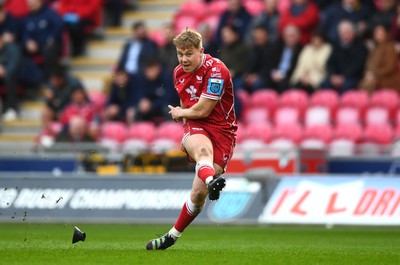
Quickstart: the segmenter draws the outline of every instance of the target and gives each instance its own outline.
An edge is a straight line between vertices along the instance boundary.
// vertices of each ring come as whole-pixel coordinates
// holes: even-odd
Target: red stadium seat
[[[392,128],[389,124],[367,124],[365,129],[364,132],[364,142],[370,142],[382,145],[386,145],[391,143],[393,141],[394,137],[394,132]]]
[[[288,90],[282,93],[280,97],[279,104],[279,106],[288,106],[296,108],[300,111],[300,118],[302,118],[307,107],[309,102],[309,99],[307,94],[305,91],[297,89],[291,89],[293,90]]]
[[[182,139],[183,135],[183,128],[181,124],[172,121],[168,121],[159,125],[157,129],[156,135],[156,139],[166,139],[171,140],[177,143],[180,143]]]
[[[124,123],[120,122],[105,122],[101,127],[101,139],[105,139],[117,141],[117,142],[122,143],[126,138],[126,127]]]
[[[107,95],[104,93],[100,91],[89,91],[88,94],[90,101],[92,101],[95,106],[97,111],[101,113],[104,109],[107,101]]]
[[[284,124],[297,124],[301,121],[300,117],[300,113],[298,109],[294,107],[280,107],[275,111],[274,122],[274,123],[276,126]]]
[[[127,154],[136,155],[138,154],[147,152],[149,149],[149,143],[144,140],[140,139],[127,139],[122,145],[121,150],[123,154]]]
[[[341,96],[340,105],[343,106],[357,107],[362,113],[365,110],[369,103],[369,95],[366,91],[360,90],[351,90],[346,92]]]
[[[243,116],[243,120],[245,124],[256,123],[265,123],[269,121],[270,119],[270,114],[267,109],[259,107],[249,107],[245,109]]]
[[[247,109],[246,108],[249,104],[250,97],[249,93],[245,90],[241,89],[238,89],[236,92],[236,99],[240,101],[242,103],[243,109]]]
[[[389,111],[387,108],[379,106],[372,106],[366,110],[365,118],[365,122],[367,125],[370,124],[389,124],[390,121],[389,116]]]
[[[336,156],[345,157],[353,156],[355,152],[356,146],[354,142],[350,140],[346,139],[333,139],[329,145],[328,155],[332,156]]]
[[[246,126],[245,132],[244,139],[249,140],[247,139],[259,140],[265,143],[269,142],[272,136],[272,130],[271,126],[267,123],[254,123]]]
[[[313,106],[323,106],[329,108],[331,112],[335,111],[339,103],[339,97],[337,92],[333,90],[318,90],[311,95],[310,101],[310,105]]]
[[[271,111],[272,112],[274,111],[278,104],[278,97],[279,97],[276,91],[268,89],[263,89],[254,92],[250,95],[249,104],[251,106],[258,107],[262,107],[267,109]]]
[[[196,17],[189,15],[178,15],[174,17],[174,19],[173,23],[175,32],[179,33],[183,31],[184,29],[189,28],[196,28],[197,26],[198,20]]]
[[[260,14],[260,13],[264,11],[265,7],[265,5],[264,1],[256,0],[245,0],[243,4],[246,9],[252,16],[256,16]]]
[[[167,37],[164,30],[160,29],[158,29],[151,32],[150,31],[149,38],[152,40],[160,47],[163,47],[167,42]]]
[[[198,25],[203,24],[205,24],[209,26],[210,27],[213,34],[215,33],[218,27],[220,18],[219,15],[211,14],[206,16],[198,22]]]
[[[151,122],[137,122],[133,124],[128,128],[127,136],[127,140],[133,140],[131,139],[139,140],[143,140],[149,143],[154,140],[154,139],[156,135],[156,126]]]
[[[304,122],[306,127],[312,126],[315,125],[321,125],[330,124],[331,122],[331,112],[329,108],[325,106],[311,106],[306,110],[305,115]]]
[[[207,14],[211,15],[215,15],[220,16],[226,9],[227,11],[228,3],[228,2],[224,0],[212,0],[208,5],[207,10]]]
[[[236,133],[237,137],[236,141],[237,143],[241,143],[245,137],[246,130],[246,126],[243,124],[239,122],[238,124],[238,128]]]
[[[347,106],[342,106],[337,109],[335,116],[335,123],[336,125],[347,124],[359,124],[361,120],[361,114],[359,109],[355,107]]]
[[[204,1],[200,1],[190,0],[182,4],[179,11],[178,12],[179,15],[191,16],[196,18],[197,19],[201,19],[206,14],[207,10],[207,5]]]
[[[334,128],[332,138],[335,139],[344,139],[349,140],[355,143],[358,143],[362,138],[362,126],[356,123],[352,124],[348,124],[342,123],[343,124],[339,124]]]
[[[312,149],[321,149],[325,148],[328,143],[330,142],[332,135],[332,128],[328,125],[316,125],[308,127],[305,128],[303,138],[300,144],[301,148]]]
[[[274,129],[274,133],[273,138],[274,141],[278,139],[284,139],[292,141],[294,144],[298,144],[301,140],[303,137],[303,127],[300,125],[295,123],[293,124],[281,124],[277,125]]]
[[[389,110],[390,119],[394,119],[396,111],[399,107],[399,96],[398,92],[390,89],[383,89],[381,90],[375,91],[371,96],[370,102],[370,106],[377,106],[385,108]]]

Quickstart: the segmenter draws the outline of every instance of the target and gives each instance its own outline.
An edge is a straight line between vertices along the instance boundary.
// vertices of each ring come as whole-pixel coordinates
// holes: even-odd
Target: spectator
[[[59,11],[63,19],[65,27],[68,32],[71,39],[72,49],[72,56],[79,56],[84,53],[87,33],[88,28],[92,28],[96,27],[97,23],[98,17],[102,11],[102,6],[100,0],[60,0],[60,6]]]
[[[364,75],[359,87],[368,91],[372,92],[380,88],[391,88],[400,91],[400,73],[398,67],[398,59],[396,51],[388,29],[383,25],[377,25],[374,27],[373,34],[373,39],[375,43],[374,48],[370,52],[366,64]]]
[[[265,0],[265,7],[264,12],[262,12],[258,15],[252,19],[251,25],[251,29],[259,25],[262,25],[267,31],[269,37],[268,37],[271,42],[274,42],[278,40],[279,35],[278,24],[280,17],[279,10],[278,12],[277,5],[277,0]]]
[[[363,73],[365,62],[367,55],[367,49],[363,43],[356,36],[356,29],[352,22],[346,20],[341,22],[338,27],[340,42],[334,45],[330,56],[327,63],[327,77],[320,86],[323,88],[334,89],[341,93],[345,92],[356,87]]]
[[[202,35],[202,39],[204,51],[205,54],[209,54],[213,57],[219,57],[218,52],[219,54],[219,48],[214,38],[214,33],[210,25],[205,23],[201,23],[198,27],[198,32]]]
[[[392,22],[396,15],[396,0],[380,0],[381,4],[377,11],[373,16],[370,24],[370,28],[371,30],[376,26],[374,25],[380,24],[386,26],[390,26]]]
[[[349,20],[354,24],[357,35],[362,37],[366,31],[368,26],[367,26],[372,14],[372,10],[370,9],[368,5],[364,4],[359,0],[343,0],[339,3],[333,3],[326,11],[325,16],[322,22],[321,31],[325,33],[328,41],[332,43],[339,43],[339,38],[337,29],[339,24],[342,20]]]
[[[27,0],[30,12],[25,21],[23,32],[23,42],[27,55],[35,62],[44,67],[45,80],[48,80],[52,68],[57,64],[61,51],[63,23],[61,17],[45,3],[41,0]]]
[[[247,11],[243,5],[242,0],[228,0],[228,7],[226,11],[222,13],[219,22],[216,33],[216,41],[218,45],[222,45],[222,31],[225,26],[234,26],[239,29],[240,38],[242,39],[245,37],[251,22],[252,18],[251,14]]]
[[[3,5],[0,5],[0,33],[5,42],[16,42],[20,41],[21,36],[21,24],[19,20],[15,18],[12,14],[7,11]]]
[[[105,8],[104,8],[108,18],[110,19],[106,19],[111,21],[106,25],[110,25],[114,27],[118,27],[121,26],[121,23],[124,6],[124,0],[107,0],[109,1],[105,1]]]
[[[302,49],[302,46],[300,42],[300,32],[298,28],[294,26],[290,25],[283,30],[283,34],[282,39],[277,42],[271,59],[272,61],[273,69],[270,73],[268,79],[268,86],[275,89],[279,92],[283,92],[289,88],[289,82],[295,67],[300,53]]]
[[[14,17],[19,18],[24,18],[29,14],[29,10],[27,0],[5,0],[4,3],[5,9],[13,15]]]
[[[326,75],[326,64],[332,49],[331,45],[325,41],[324,36],[320,33],[314,33],[309,44],[305,46],[301,53],[293,74],[290,81],[291,87],[301,88],[310,94],[320,87],[321,83]]]
[[[172,24],[168,24],[163,27],[163,30],[166,37],[166,42],[160,49],[160,55],[161,61],[165,69],[169,72],[171,76],[175,68],[178,64],[178,62],[176,48],[173,43],[173,39],[175,35],[174,33],[174,29]]]
[[[3,119],[6,121],[16,120],[17,116],[18,107],[17,84],[17,72],[19,69],[21,59],[21,55],[20,51],[16,45],[12,43],[6,43],[2,37],[0,37],[0,85],[6,87],[6,95]]]
[[[391,23],[391,33],[392,39],[395,43],[396,47],[396,50],[399,55],[400,51],[400,3],[399,1],[396,5],[396,14],[393,19]]]
[[[272,57],[273,49],[273,44],[269,40],[269,36],[267,31],[265,27],[261,24],[254,27],[251,32],[252,34],[252,44],[249,50],[248,63],[247,67],[243,76],[237,84],[238,88],[242,88],[246,90],[251,93],[260,89],[266,87],[268,73],[270,73],[272,69],[271,61],[270,58]]]
[[[283,12],[282,12],[279,23],[279,29],[281,33],[285,27],[289,25],[294,25],[299,29],[300,33],[300,40],[303,45],[309,42],[312,34],[315,30],[317,26],[319,19],[319,11],[316,5],[312,1],[308,0],[291,0],[291,4],[289,8]]]
[[[61,113],[70,102],[70,97],[73,91],[78,89],[82,89],[84,88],[81,82],[76,78],[69,74],[64,66],[56,66],[52,72],[48,85],[45,85],[44,93],[46,104],[43,114],[43,125],[45,129],[51,120],[58,120]]]
[[[179,104],[179,100],[175,91],[171,74],[164,70],[161,64],[158,60],[149,60],[146,64],[143,74],[140,74],[138,82],[139,89],[143,92],[143,96],[139,102],[137,112],[137,119],[151,121],[158,123],[163,121],[169,116],[167,112],[168,108],[167,109],[168,104],[173,104],[171,105]]]
[[[65,108],[62,112],[59,119],[62,124],[64,129],[68,127],[73,119],[77,116],[83,119],[85,123],[89,125],[89,135],[94,138],[96,138],[98,134],[98,130],[97,121],[98,118],[95,105],[90,101],[87,95],[85,90],[82,88],[78,88],[73,90],[70,96],[70,102]]]
[[[95,138],[92,137],[89,132],[89,127],[85,119],[79,116],[73,116],[70,120],[69,125],[59,133],[56,137],[55,141],[61,143],[74,143],[91,142],[95,142]]]

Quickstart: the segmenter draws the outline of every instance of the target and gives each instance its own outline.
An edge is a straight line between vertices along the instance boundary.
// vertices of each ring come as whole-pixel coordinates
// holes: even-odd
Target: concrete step
[[[117,58],[101,58],[81,57],[77,57],[72,60],[72,70],[75,71],[81,71],[85,70],[90,71],[104,71],[106,72],[111,71],[112,67],[116,64],[117,60]]]
[[[112,78],[112,72],[110,71],[80,71],[75,70],[72,74],[79,78],[83,83],[85,87],[88,91],[108,91],[111,84]]]
[[[7,133],[3,133],[5,134],[0,134],[0,142],[17,142],[22,144],[23,145],[24,145],[23,142],[29,143],[33,143],[36,138],[38,134],[26,133],[13,133],[11,134]]]
[[[124,41],[122,40],[107,40],[103,41],[92,41],[89,43],[86,56],[88,57],[97,58],[108,58],[112,59],[119,58],[120,54],[121,54],[124,43]]]
[[[20,119],[27,120],[40,120],[42,115],[43,110],[45,106],[45,103],[42,101],[30,101],[22,103],[20,113],[19,112]]]
[[[175,13],[174,11],[145,11],[141,12],[133,11],[131,12],[126,12],[123,17],[123,23],[122,23],[124,27],[130,28],[132,24],[133,23],[137,21],[142,20],[146,23],[146,25],[150,30],[160,28],[167,23],[170,23]]]

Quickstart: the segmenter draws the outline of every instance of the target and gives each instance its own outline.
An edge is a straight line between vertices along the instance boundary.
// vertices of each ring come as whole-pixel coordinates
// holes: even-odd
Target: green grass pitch
[[[317,265],[332,264],[369,264],[373,265],[386,264],[400,265],[400,227],[335,227],[331,229],[327,229],[321,226],[241,226],[211,225],[207,226],[193,225],[187,229],[181,239],[170,249],[163,251],[148,251],[144,248],[148,240],[166,232],[170,225],[118,225],[82,224],[77,227],[86,232],[87,237],[85,242],[71,243],[74,225],[68,224],[36,224],[23,223],[19,224],[0,224],[0,264],[160,264],[176,264],[180,265],[189,264],[249,264],[253,265],[262,264],[270,264],[274,265],[285,264],[313,264]]]

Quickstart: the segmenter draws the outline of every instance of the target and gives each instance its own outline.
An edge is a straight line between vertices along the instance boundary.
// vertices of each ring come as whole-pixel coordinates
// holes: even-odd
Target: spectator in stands
[[[272,69],[271,58],[274,51],[272,42],[269,41],[269,36],[266,28],[260,24],[251,29],[252,43],[249,49],[248,64],[243,76],[237,83],[238,88],[242,88],[246,90],[250,93],[266,87],[267,83],[267,79],[268,73],[270,73]]]
[[[70,102],[65,108],[62,112],[59,119],[63,126],[63,128],[67,128],[70,124],[74,117],[78,116],[84,120],[89,127],[89,135],[95,138],[98,136],[98,132],[99,128],[98,123],[98,116],[96,112],[96,108],[94,104],[90,101],[84,88],[78,88],[73,90],[70,96]]]
[[[220,48],[219,58],[225,63],[229,70],[231,74],[234,85],[234,87],[237,87],[236,81],[237,83],[246,69],[246,63],[244,63],[245,58],[248,58],[248,48],[243,42],[240,34],[240,30],[236,27],[227,25],[222,30],[222,45]]]
[[[214,38],[214,33],[210,25],[206,23],[202,23],[197,27],[198,32],[202,35],[202,39],[204,51],[205,54],[209,54],[213,57],[219,57],[219,48]]]
[[[310,94],[320,87],[321,84],[326,75],[326,64],[329,57],[331,53],[332,48],[330,44],[326,42],[322,34],[317,32],[313,34],[310,44],[306,45],[300,54],[300,56],[290,81],[291,87],[301,88]]]
[[[121,26],[121,23],[124,6],[124,0],[109,0],[105,1],[105,9],[108,18],[109,16],[110,22],[106,24],[108,24],[114,27],[118,27]]]
[[[102,11],[102,4],[100,0],[61,0],[60,3],[59,13],[60,13],[63,19],[65,28],[68,32],[71,39],[72,49],[72,56],[79,56],[83,54],[85,50],[86,37],[88,33],[88,29],[92,30],[97,26],[99,17]]]
[[[161,61],[165,69],[172,75],[173,72],[178,63],[176,48],[173,43],[173,39],[175,35],[174,33],[174,29],[172,24],[167,24],[162,28],[166,37],[166,42],[160,49],[160,55]]]
[[[312,34],[315,30],[319,21],[319,11],[316,5],[312,1],[308,0],[291,0],[290,7],[286,10],[282,12],[279,22],[279,29],[281,33],[285,27],[289,25],[294,25],[299,29],[300,33],[300,40],[303,45],[309,42]]]
[[[392,20],[391,25],[391,32],[392,40],[395,42],[396,48],[397,53],[400,53],[400,3],[399,1],[396,5],[396,14]]]
[[[4,87],[6,91],[5,106],[4,108],[5,112],[2,118],[7,121],[15,120],[17,117],[18,106],[17,85],[17,72],[19,69],[21,58],[21,54],[16,44],[12,43],[6,43],[1,35],[0,38],[0,86]]]
[[[20,41],[21,35],[21,22],[5,9],[4,5],[0,5],[0,33],[5,42],[16,42]]]
[[[70,97],[73,91],[79,89],[84,89],[83,84],[79,80],[68,73],[66,67],[58,65],[53,70],[49,79],[49,83],[45,85],[44,91],[44,95],[46,103],[46,106],[43,113],[43,127],[46,128],[50,121],[58,120],[61,113],[70,102]]]
[[[289,88],[289,82],[291,78],[293,72],[298,60],[299,55],[302,49],[302,46],[300,42],[300,32],[298,28],[292,25],[288,25],[283,31],[282,39],[278,40],[275,47],[271,61],[272,59],[273,68],[269,75],[267,86],[273,88],[279,92],[283,92]]]
[[[46,4],[41,0],[27,0],[30,12],[25,21],[23,31],[23,42],[26,53],[32,60],[43,67],[45,75],[45,80],[48,80],[52,68],[56,65],[61,53],[62,43],[63,22],[60,16]]]
[[[79,116],[73,116],[70,120],[70,121],[67,127],[62,130],[56,137],[55,141],[61,143],[74,143],[91,142],[95,142],[95,138],[91,136],[89,131],[89,127],[85,119]]]
[[[368,91],[372,92],[380,88],[391,88],[400,91],[400,72],[398,66],[398,57],[394,45],[387,27],[381,24],[379,24],[374,27],[373,34],[373,39],[375,43],[374,48],[370,52],[366,64],[364,75],[359,87]]]
[[[370,28],[372,31],[376,24],[381,24],[385,26],[390,26],[392,22],[396,15],[396,0],[381,0],[380,2],[381,4],[377,11],[373,16],[370,24]]]
[[[365,62],[367,55],[367,49],[361,40],[356,35],[356,30],[355,25],[351,22],[346,20],[341,22],[338,27],[340,42],[334,45],[330,56],[327,63],[327,77],[321,85],[322,88],[331,89],[336,89],[340,94],[356,87],[363,73]]]
[[[339,43],[339,38],[337,29],[340,22],[344,20],[349,20],[354,24],[357,35],[362,37],[366,31],[368,27],[368,21],[371,19],[372,11],[368,5],[364,4],[359,0],[343,0],[339,3],[334,3],[326,10],[324,18],[321,25],[321,32],[324,32],[326,36],[328,41],[332,43]]]
[[[280,14],[277,8],[277,0],[265,0],[265,7],[264,12],[262,12],[258,15],[253,18],[251,24],[251,28],[253,28],[259,25],[261,25],[266,29],[268,33],[268,37],[271,42],[274,42],[278,40],[279,34],[278,25],[280,17]]]
[[[222,13],[219,22],[216,33],[216,41],[218,45],[222,45],[222,31],[225,26],[235,26],[239,30],[240,38],[242,39],[245,37],[251,22],[252,18],[251,14],[247,11],[242,2],[242,0],[228,0],[228,7],[226,11]]]
[[[139,75],[138,85],[143,94],[143,96],[138,103],[137,112],[137,120],[143,120],[152,121],[156,123],[159,123],[165,120],[168,116],[168,108],[165,107],[171,104],[179,104],[179,100],[175,91],[172,76],[170,73],[163,69],[162,65],[157,59],[147,61],[143,74]]]

